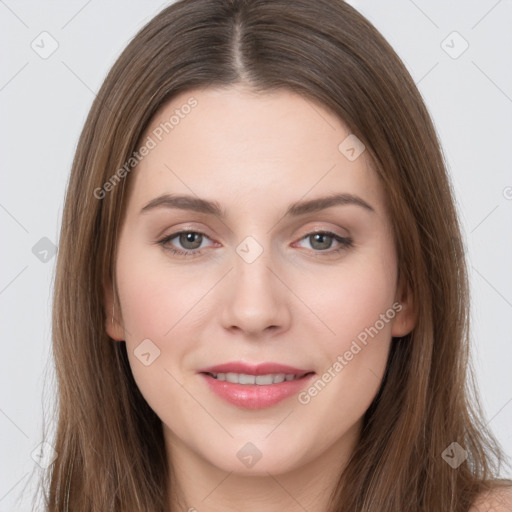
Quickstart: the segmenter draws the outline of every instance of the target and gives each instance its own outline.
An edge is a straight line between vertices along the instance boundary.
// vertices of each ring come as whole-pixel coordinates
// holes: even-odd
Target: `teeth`
[[[291,381],[303,377],[299,375],[289,374],[270,374],[254,376],[254,375],[231,373],[210,373],[210,375],[218,380],[225,381],[232,383],[248,385],[268,385],[280,383],[285,381]]]

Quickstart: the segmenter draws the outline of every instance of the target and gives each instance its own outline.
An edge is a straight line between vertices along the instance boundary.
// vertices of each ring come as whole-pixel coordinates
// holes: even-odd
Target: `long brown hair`
[[[129,172],[105,194],[97,194],[134,153],[149,122],[164,103],[185,90],[242,83],[261,93],[284,88],[331,109],[366,146],[386,193],[396,244],[399,271],[411,288],[417,307],[417,324],[408,336],[393,339],[386,372],[377,396],[365,414],[361,438],[332,495],[331,510],[339,512],[466,512],[477,496],[494,483],[504,457],[496,440],[485,427],[468,363],[469,292],[463,245],[452,192],[435,130],[417,87],[400,59],[378,31],[352,7],[339,0],[181,0],[164,9],[139,32],[116,61],[98,93],[81,134],[71,172],[63,215],[54,292],[53,343],[58,389],[58,422],[53,445],[58,455],[46,474],[45,502],[49,512],[130,511],[164,512],[170,505],[170,468],[166,459],[161,421],[143,398],[131,374],[124,343],[112,342],[105,330],[104,288],[113,282],[116,238],[125,207],[130,177]],[[455,469],[441,455],[454,441],[467,452],[467,460]]]

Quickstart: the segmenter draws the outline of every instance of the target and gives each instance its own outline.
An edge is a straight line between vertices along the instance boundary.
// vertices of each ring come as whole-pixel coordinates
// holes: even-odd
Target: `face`
[[[412,329],[410,298],[397,283],[397,260],[384,194],[367,153],[338,118],[318,104],[287,91],[257,95],[239,87],[188,91],[174,98],[155,116],[142,140],[148,150],[128,179],[133,180],[118,244],[116,278],[119,297],[114,325],[108,314],[107,329],[112,338],[125,341],[133,375],[145,399],[163,422],[167,448],[174,463],[183,453],[224,471],[256,475],[277,474],[300,469],[315,461],[342,461],[357,443],[362,417],[377,393],[384,372],[392,336],[403,336]]]

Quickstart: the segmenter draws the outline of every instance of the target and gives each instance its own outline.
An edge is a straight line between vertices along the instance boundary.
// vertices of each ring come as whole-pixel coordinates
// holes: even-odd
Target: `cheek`
[[[193,407],[194,403],[180,387],[181,377],[175,373],[175,361],[181,361],[189,345],[183,329],[188,319],[187,312],[200,298],[201,290],[194,286],[184,287],[185,278],[180,272],[172,271],[161,264],[156,265],[150,254],[145,255],[143,250],[125,251],[121,252],[117,262],[117,287],[121,299],[126,348],[132,373],[140,391],[152,409],[161,417],[166,417],[170,412],[170,404],[178,401],[184,407]],[[150,353],[145,362],[143,354]]]
[[[313,311],[318,312],[323,325],[319,323],[317,353],[324,363],[315,385],[303,394],[301,404],[311,403],[312,409],[320,416],[327,414],[334,422],[328,422],[330,429],[334,424],[348,426],[362,416],[376,394],[384,374],[391,343],[392,325],[399,306],[394,300],[396,276],[392,249],[382,246],[366,257],[348,261],[328,275],[307,280],[304,290],[310,289],[309,302]]]
[[[328,352],[344,349],[354,339],[378,322],[377,326],[382,338],[386,338],[391,333],[391,326],[395,313],[392,307],[396,291],[395,286],[396,274],[394,270],[393,261],[387,258],[376,257],[372,258],[360,259],[352,264],[343,265],[324,275],[319,274],[306,281],[304,292],[308,297],[308,303],[313,311],[319,312],[319,316],[325,326],[325,336],[326,348]],[[386,321],[382,325],[381,315],[386,315]]]
[[[162,263],[162,259],[156,261],[151,252],[142,250],[134,254],[126,251],[118,258],[117,267],[118,290],[122,301],[122,310],[124,326],[129,339],[133,342],[147,338],[154,339],[157,344],[170,337],[173,329],[193,305],[198,302],[204,293],[200,278],[188,275],[176,268],[170,268]]]

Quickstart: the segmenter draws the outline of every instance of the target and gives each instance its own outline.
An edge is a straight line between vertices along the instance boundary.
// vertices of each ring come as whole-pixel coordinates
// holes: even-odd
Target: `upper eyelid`
[[[214,238],[208,234],[211,228],[205,226],[203,222],[193,222],[189,223],[185,221],[182,226],[177,227],[175,232],[170,235],[166,235],[165,237],[175,235],[184,232],[196,232],[207,236],[214,241]],[[311,233],[318,232],[328,232],[333,234],[342,238],[350,238],[350,231],[346,228],[338,225],[335,227],[323,227],[315,226],[304,232],[304,236]],[[338,221],[333,219],[330,220],[326,219],[317,219],[312,221],[306,222],[302,220],[301,224],[337,224]],[[201,225],[201,227],[194,227],[195,223]],[[233,234],[232,229],[228,227],[230,234]],[[288,231],[289,227],[285,229]],[[160,238],[164,238],[162,235]],[[293,228],[294,232],[295,228]]]

